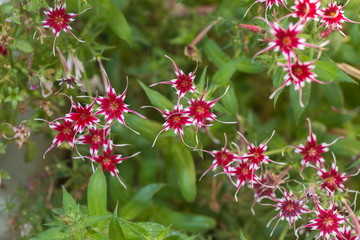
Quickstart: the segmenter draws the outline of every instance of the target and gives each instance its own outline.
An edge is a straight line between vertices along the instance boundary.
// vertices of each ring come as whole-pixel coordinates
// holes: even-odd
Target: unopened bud
[[[247,29],[253,32],[258,33],[265,34],[266,32],[266,31],[258,26],[254,25],[238,24],[238,26],[237,24],[238,28],[242,28]]]
[[[321,32],[320,35],[322,38],[326,38],[332,33],[333,29],[332,28],[328,28],[330,29],[327,29]]]

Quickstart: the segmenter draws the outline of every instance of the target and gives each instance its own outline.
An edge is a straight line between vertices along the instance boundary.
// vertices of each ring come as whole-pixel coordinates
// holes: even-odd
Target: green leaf
[[[312,71],[318,75],[318,79],[326,82],[335,81],[357,83],[356,81],[351,78],[341,70],[338,68],[336,64],[329,60],[330,61],[320,61],[320,60],[314,63],[315,67]]]
[[[321,85],[320,86],[325,96],[330,104],[338,108],[342,108],[344,104],[344,98],[343,93],[338,82],[333,82],[333,83]]]
[[[6,172],[2,170],[0,170],[0,183],[2,179],[3,179],[7,180],[10,179],[10,175]]]
[[[171,154],[173,158],[174,163],[177,170],[178,180],[179,187],[182,194],[186,201],[191,202],[195,200],[196,194],[196,175],[193,158],[191,152],[182,144],[173,144],[171,148]]]
[[[68,215],[74,212],[74,211],[78,211],[78,206],[75,201],[70,194],[66,191],[65,187],[63,187],[63,206],[64,212],[67,216]]]
[[[158,92],[149,88],[139,81],[140,84],[143,89],[151,102],[154,106],[159,108],[162,110],[166,109],[171,110],[173,110],[174,106],[167,98]]]
[[[241,229],[239,230],[240,234],[239,232],[240,238],[240,240],[247,240],[243,233]]]
[[[202,73],[198,84],[197,85],[197,89],[199,92],[203,92],[205,88],[206,82],[206,78],[207,66],[205,66]]]
[[[309,102],[310,98],[311,90],[311,84],[305,84],[305,85],[302,89],[302,101],[304,105],[304,107],[301,107],[300,102],[299,95],[299,91],[294,90],[294,89],[292,86],[290,89],[290,102],[296,124],[297,124],[300,119],[300,118]]]
[[[14,39],[11,44],[11,48],[13,49],[17,49],[24,52],[25,53],[29,53],[33,51],[33,47],[32,46],[28,41],[24,40],[22,40]]]
[[[209,230],[215,227],[216,222],[213,218],[201,215],[195,214],[178,212],[162,206],[155,206],[153,210],[153,214],[154,220],[159,223],[165,225],[169,225],[171,224],[173,228],[191,232],[204,232]]]
[[[104,13],[105,18],[107,23],[115,34],[122,39],[126,40],[130,45],[132,41],[132,35],[131,30],[124,16],[118,7],[110,0],[102,0],[101,3],[102,10]]]
[[[63,228],[59,227],[55,228],[51,228],[45,231],[30,239],[31,240],[50,240],[48,239],[55,240],[62,240],[64,239]]]
[[[215,42],[211,40],[206,40],[203,47],[205,53],[210,61],[211,61],[219,68],[231,60],[229,56],[223,52],[220,48]]]
[[[238,71],[251,74],[263,72],[265,69],[260,63],[249,58],[243,57],[244,58],[240,58],[239,62],[237,64],[237,69]]]
[[[356,140],[348,138],[343,138],[330,147],[332,151],[336,153],[337,154],[345,156],[350,157],[357,155],[360,153],[360,142]]]
[[[88,189],[87,194],[88,208],[88,212],[90,216],[96,216],[107,215],[107,186],[105,177],[100,167],[98,167],[91,177],[89,181]]]
[[[241,59],[234,59],[221,66],[220,68],[215,74],[213,78],[214,82],[218,84],[224,86],[224,85],[228,85],[231,78],[237,70],[237,65],[240,60]]]
[[[232,116],[236,116],[237,112],[238,114],[238,109],[239,107],[234,87],[230,87],[228,92],[224,96],[221,100],[222,103],[225,108]]]
[[[130,127],[138,132],[144,137],[151,142],[153,142],[157,134],[161,131],[162,127],[162,125],[158,122],[147,119],[143,119],[137,116],[133,115],[130,115],[126,116],[126,121],[129,126]]]
[[[120,224],[119,225],[119,220],[118,222],[117,218],[112,218],[109,225],[109,240],[121,240],[126,239]]]
[[[273,77],[273,81],[274,91],[280,87],[284,82],[284,77],[286,73],[286,72],[283,71],[283,68],[279,67],[275,70]],[[284,89],[283,87],[282,89],[277,92],[274,96],[274,106],[275,106],[279,97],[281,93]]]
[[[168,234],[170,230],[170,226],[166,228],[159,232],[158,237],[157,235],[158,239],[164,239]]]
[[[146,209],[150,202],[153,196],[163,187],[164,187],[164,184],[150,184],[141,189],[140,191],[136,193],[132,199],[125,205],[120,209],[119,213],[124,219],[131,220],[137,217],[138,216]]]
[[[147,239],[144,237],[149,235],[149,232],[141,226],[141,225],[129,222],[123,220],[122,223],[121,227],[126,238],[126,240],[143,240]],[[119,217],[118,220],[121,220]]]
[[[48,7],[48,5],[46,1],[44,0],[32,0],[30,1],[29,1],[25,8],[26,8],[27,11],[34,13],[39,13],[40,9],[44,7]]]
[[[112,215],[105,215],[103,216],[89,216],[85,218],[84,223],[84,227],[90,227],[97,224],[98,223],[104,220],[106,220],[112,217],[110,216]]]

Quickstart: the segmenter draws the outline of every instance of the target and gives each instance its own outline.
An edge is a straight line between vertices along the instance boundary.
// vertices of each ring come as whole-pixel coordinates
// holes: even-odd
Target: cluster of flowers
[[[237,202],[237,194],[241,187],[245,185],[254,190],[254,204],[258,203],[275,207],[278,214],[269,222],[268,227],[274,219],[278,218],[278,222],[285,219],[295,230],[295,234],[298,235],[298,230],[302,228],[311,228],[311,230],[319,230],[319,237],[326,239],[350,239],[355,240],[360,238],[352,235],[355,230],[359,231],[356,224],[354,229],[350,220],[344,214],[353,214],[350,208],[344,199],[339,205],[334,199],[330,205],[325,208],[321,206],[320,200],[322,195],[327,200],[334,197],[336,191],[352,191],[345,188],[344,183],[348,178],[357,174],[348,175],[339,172],[335,157],[330,169],[328,171],[324,165],[325,160],[322,154],[329,151],[328,147],[336,142],[340,137],[329,143],[318,143],[315,135],[312,130],[311,124],[309,119],[307,119],[309,123],[309,135],[306,144],[301,144],[298,146],[288,146],[295,149],[295,152],[302,155],[300,175],[302,177],[302,171],[307,167],[312,167],[316,169],[319,177],[317,181],[300,194],[296,195],[281,185],[287,179],[283,179],[291,167],[289,166],[279,175],[272,174],[271,172],[262,172],[259,174],[256,172],[262,164],[275,163],[285,165],[284,163],[274,162],[266,155],[267,145],[273,135],[264,143],[257,146],[247,141],[243,135],[239,133],[242,138],[247,142],[247,151],[242,153],[237,145],[233,143],[238,150],[237,153],[227,149],[227,142],[221,150],[203,151],[209,153],[214,159],[212,164],[205,172],[202,177],[211,170],[221,167],[222,173],[227,175],[230,181],[236,186],[235,198]],[[305,214],[315,213],[316,217],[310,218],[310,223],[297,228],[295,228],[295,222],[306,215]],[[313,200],[314,209],[312,211],[306,204]],[[273,203],[260,203],[264,199],[267,199]],[[338,213],[341,205],[346,207],[346,211],[342,210]],[[276,191],[281,192],[282,197],[276,197]]]
[[[150,85],[150,87],[160,84],[169,84],[176,89],[176,93],[178,98],[173,110],[167,110],[169,109],[162,110],[153,106],[143,106],[146,107],[150,107],[155,109],[161,113],[165,120],[162,129],[156,137],[153,143],[154,146],[160,134],[165,131],[172,129],[174,130],[175,134],[179,135],[183,143],[189,147],[191,147],[184,142],[183,135],[185,126],[195,126],[196,144],[195,148],[198,143],[197,135],[199,128],[211,126],[211,121],[216,121],[224,123],[236,123],[234,122],[223,122],[217,119],[217,117],[211,110],[218,101],[225,95],[229,88],[229,86],[222,96],[213,100],[205,101],[206,89],[203,93],[199,93],[196,89],[194,82],[196,70],[186,75],[169,56],[164,56],[171,60],[174,66],[176,78],[170,81],[160,82]],[[202,94],[198,99],[189,99],[184,96],[189,92]],[[189,106],[185,108],[183,106],[180,102],[183,97],[185,97]]]
[[[310,21],[321,21],[320,28],[324,26],[326,27],[319,36],[324,38],[330,35],[333,30],[338,31],[345,36],[341,30],[343,22],[358,23],[345,17],[343,9],[349,1],[343,5],[339,5],[331,0],[326,7],[321,8],[321,0],[295,0],[295,5],[291,7],[290,13],[282,17],[271,22],[267,18],[256,17],[267,23],[270,28],[270,33],[273,37],[265,37],[264,41],[268,43],[268,47],[256,53],[254,57],[270,50],[277,52],[281,52],[285,59],[285,63],[278,63],[286,73],[283,84],[271,94],[270,99],[274,98],[275,94],[285,87],[293,84],[295,90],[299,92],[300,105],[303,107],[302,96],[302,90],[306,82],[316,82],[322,84],[326,83],[316,79],[317,75],[311,71],[315,67],[314,64],[320,57],[322,47],[326,45],[329,41],[325,41],[317,46],[306,42],[306,39],[300,37],[299,35]],[[316,48],[319,52],[318,56],[315,60],[308,62],[302,62],[299,55],[298,50],[304,50],[305,47]],[[266,9],[270,8],[274,5],[285,5],[282,0],[256,0],[255,3],[260,2],[266,2]],[[290,17],[298,19],[295,24],[291,23],[285,28],[280,25],[280,21]],[[239,24],[239,27],[248,29],[264,34],[264,30],[257,26]]]
[[[127,126],[124,117],[124,113],[131,112],[145,119],[146,117],[131,109],[125,104],[125,100],[128,84],[122,94],[117,95],[108,78],[101,64],[99,65],[106,79],[104,79],[106,91],[106,96],[99,96],[94,98],[91,104],[84,106],[77,102],[76,103],[70,95],[71,104],[71,108],[68,114],[63,117],[58,118],[51,122],[46,121],[50,127],[58,132],[53,140],[52,145],[48,148],[44,154],[44,158],[46,153],[56,146],[60,146],[63,142],[67,142],[72,148],[74,148],[82,159],[88,159],[94,162],[101,164],[103,171],[108,170],[112,176],[116,176],[120,182],[125,186],[118,176],[118,170],[115,165],[125,160],[133,157],[139,154],[139,152],[127,157],[123,157],[113,153],[113,147],[121,147],[128,144],[114,144],[110,137],[111,127],[117,122],[123,125],[138,134],[136,131]],[[82,156],[77,149],[77,144],[88,145],[90,154],[89,156]],[[103,120],[99,117],[103,115]]]

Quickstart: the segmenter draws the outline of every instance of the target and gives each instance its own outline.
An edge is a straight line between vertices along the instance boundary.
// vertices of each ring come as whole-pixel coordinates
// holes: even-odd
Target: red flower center
[[[225,153],[221,155],[221,159],[224,161],[227,160],[228,155]]]
[[[61,16],[57,16],[55,19],[55,23],[56,22],[59,24],[61,24],[64,20]]]
[[[291,46],[292,45],[292,41],[290,37],[286,36],[288,37],[284,37],[283,41],[283,45],[287,46]]]
[[[291,203],[290,203],[286,205],[285,210],[290,212],[294,211],[295,208],[293,204]]]
[[[247,168],[242,168],[242,173],[245,175],[249,173],[247,172],[249,172]]]
[[[317,151],[313,148],[310,148],[308,151],[308,155],[313,157],[317,155]]]
[[[196,111],[197,111],[198,114],[202,114],[206,111],[205,110],[203,107],[199,106]]]
[[[298,76],[302,76],[301,75],[303,72],[301,68],[299,67],[295,68],[293,71],[294,75]]]
[[[329,177],[327,180],[328,184],[332,184],[331,185],[335,183],[335,181],[334,177]]]
[[[325,227],[329,227],[333,225],[334,223],[333,218],[329,217],[324,219],[324,223]]]
[[[98,135],[94,135],[92,139],[93,143],[99,143],[100,141],[100,137]]]
[[[103,159],[103,163],[106,164],[107,164],[111,163],[111,159],[107,157],[106,157]]]
[[[179,123],[181,119],[180,116],[174,116],[173,121],[175,123]]]
[[[110,106],[110,109],[113,111],[117,110],[119,106],[118,105],[116,102],[112,102]]]
[[[67,127],[66,128],[65,127],[63,131],[64,133],[65,134],[70,134],[71,133],[71,129]]]

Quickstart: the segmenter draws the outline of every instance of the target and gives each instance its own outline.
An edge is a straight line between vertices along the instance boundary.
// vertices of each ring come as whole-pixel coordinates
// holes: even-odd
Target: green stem
[[[279,237],[279,240],[284,240],[288,231],[289,227],[288,222],[284,227],[282,232],[281,233]]]
[[[274,150],[268,151],[263,154],[267,155],[271,155],[275,154],[282,153],[283,149],[276,149]]]

